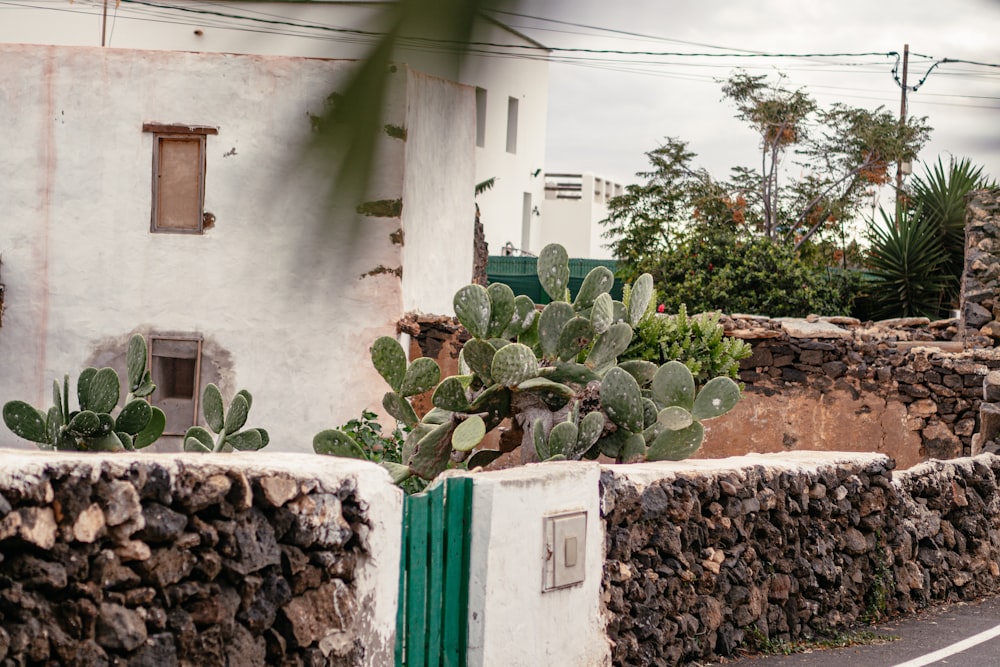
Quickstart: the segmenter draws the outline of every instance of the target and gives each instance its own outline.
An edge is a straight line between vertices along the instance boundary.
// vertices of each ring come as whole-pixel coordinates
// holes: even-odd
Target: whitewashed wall
[[[506,241],[521,247],[524,197],[530,195],[532,208],[542,209],[544,179],[541,172],[533,174],[544,166],[549,65],[539,44],[496,21],[481,19],[475,24],[471,39],[476,42],[527,46],[528,59],[470,54],[459,70],[457,60],[445,50],[424,47],[399,51],[395,57],[418,71],[487,90],[485,146],[476,149],[474,184],[495,177],[495,187],[478,198],[490,253],[499,254]],[[385,25],[380,20],[386,15],[378,3],[304,2],[227,2],[220,6],[181,9],[159,8],[153,16],[149,8],[125,4],[110,12],[106,40],[109,47],[347,59],[364,57]],[[101,37],[101,5],[78,3],[71,8],[57,8],[46,0],[27,0],[16,7],[5,8],[0,26],[0,42],[99,46]],[[507,106],[509,96],[519,100],[517,153],[506,152]],[[532,214],[529,246],[524,249],[537,253],[541,246],[541,216]],[[303,26],[327,26],[326,30],[267,23],[272,20],[285,20]],[[249,19],[241,20],[216,15],[195,13],[201,9]],[[367,30],[377,35],[356,34],[353,29]],[[510,49],[482,48],[507,53]]]
[[[321,156],[305,157],[311,134],[310,114],[321,113],[326,96],[344,81],[353,63],[297,58],[0,44],[0,159],[5,177],[0,180],[0,238],[6,294],[4,325],[0,332],[0,403],[17,398],[42,406],[50,400],[52,380],[68,371],[74,374],[103,348],[124,344],[130,332],[197,332],[224,357],[221,386],[227,399],[238,388],[250,389],[255,398],[249,425],[268,428],[277,449],[310,451],[312,435],[378,406],[385,386],[370,364],[367,348],[378,335],[393,334],[406,302],[441,308],[471,275],[473,146],[472,89],[399,70],[392,75],[386,122],[408,127],[414,145],[386,135],[380,139],[371,199],[398,199],[409,193],[416,203],[404,206],[402,219],[361,217],[353,212],[356,203],[331,200],[330,162]],[[152,135],[141,130],[149,121],[217,126],[219,135],[208,137],[205,208],[216,216],[215,227],[202,235],[150,234]],[[402,267],[404,251],[390,236],[401,228],[417,246],[442,231],[438,281],[407,285],[408,278],[372,269]],[[419,212],[419,203],[434,207],[428,214]]]

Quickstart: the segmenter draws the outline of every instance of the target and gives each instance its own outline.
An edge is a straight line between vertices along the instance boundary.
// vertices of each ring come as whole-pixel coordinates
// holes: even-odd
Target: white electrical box
[[[543,593],[580,583],[584,580],[585,566],[587,513],[583,511],[576,511],[543,517],[544,539]]]

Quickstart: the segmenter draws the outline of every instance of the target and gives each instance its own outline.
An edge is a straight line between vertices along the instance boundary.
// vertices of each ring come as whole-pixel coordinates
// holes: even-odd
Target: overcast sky
[[[805,54],[903,51],[904,43],[911,47],[908,84],[915,85],[936,60],[947,58],[989,63],[992,67],[945,62],[932,71],[918,91],[909,93],[909,115],[925,116],[935,131],[920,160],[968,156],[1000,180],[1000,0],[703,0],[692,2],[655,0],[595,1],[525,0],[517,10],[523,14],[602,28],[598,29],[511,16],[502,20],[549,46],[688,53],[752,52]],[[546,170],[553,171],[588,171],[627,182],[647,164],[644,155],[668,136],[682,137],[699,156],[696,163],[723,179],[731,166],[758,164],[757,140],[752,131],[733,117],[733,107],[722,100],[718,80],[743,67],[752,73],[785,73],[789,86],[806,88],[823,107],[836,102],[872,108],[882,105],[898,116],[901,90],[891,75],[895,59],[882,56],[809,58],[726,58],[556,53],[551,66]],[[637,33],[650,38],[612,33],[608,30]]]

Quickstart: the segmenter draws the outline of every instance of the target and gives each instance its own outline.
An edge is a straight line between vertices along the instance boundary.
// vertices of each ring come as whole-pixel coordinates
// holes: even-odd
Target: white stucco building
[[[623,194],[624,185],[587,173],[545,173],[544,225],[541,237],[542,245],[557,241],[565,246],[570,257],[594,259],[614,259],[613,253],[606,247],[610,240],[602,236],[607,229],[599,223],[609,215],[608,202],[613,198]]]
[[[255,396],[248,425],[268,428],[276,450],[311,451],[311,436],[378,406],[386,385],[371,366],[367,349],[378,335],[395,335],[397,321],[406,311],[450,312],[452,294],[471,276],[475,170],[475,89],[399,66],[389,75],[384,122],[406,132],[386,131],[378,137],[369,202],[344,201],[331,191],[329,156],[311,151],[315,118],[356,67],[356,62],[295,57],[55,46],[0,44],[0,159],[2,163],[0,237],[6,305],[0,336],[0,404],[17,398],[47,409],[53,381],[70,372],[73,392],[78,372],[87,365],[122,365],[128,335],[140,331],[151,339],[156,402],[168,410],[168,432],[181,432],[192,424],[200,391],[208,381],[219,385],[226,400],[243,387]],[[3,430],[3,445],[29,445]]]
[[[386,2],[350,2],[325,0],[272,2],[176,3],[169,5],[124,2],[27,0],[5,8],[0,26],[0,42],[92,46],[107,44],[109,48],[145,49],[341,59],[363,58],[386,30]],[[494,178],[494,187],[477,198],[491,254],[499,254],[504,243],[536,253],[542,247],[540,217],[544,194],[543,173],[548,82],[547,52],[542,45],[490,17],[480,16],[474,26],[469,54],[458,62],[449,44],[436,40],[404,39],[393,58],[415,70],[471,86],[475,89],[476,129],[474,183]],[[437,17],[426,17],[431,24]]]

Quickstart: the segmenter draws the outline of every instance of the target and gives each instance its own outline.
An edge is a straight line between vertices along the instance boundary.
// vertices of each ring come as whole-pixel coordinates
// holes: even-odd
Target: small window
[[[487,90],[477,87],[476,90],[476,147],[485,147],[485,142],[487,103]]]
[[[507,153],[517,153],[518,112],[519,100],[513,97],[508,97],[508,104],[507,130],[506,147]]]
[[[143,126],[143,131],[153,133],[152,205],[151,232],[198,233],[203,232],[204,214],[206,136],[218,133],[217,129],[212,127],[156,124],[149,123]]]
[[[198,336],[166,336],[150,335],[150,365],[152,377],[157,387],[151,398],[152,404],[162,409],[166,416],[165,435],[184,435],[188,428],[197,423],[200,386],[202,339]]]

